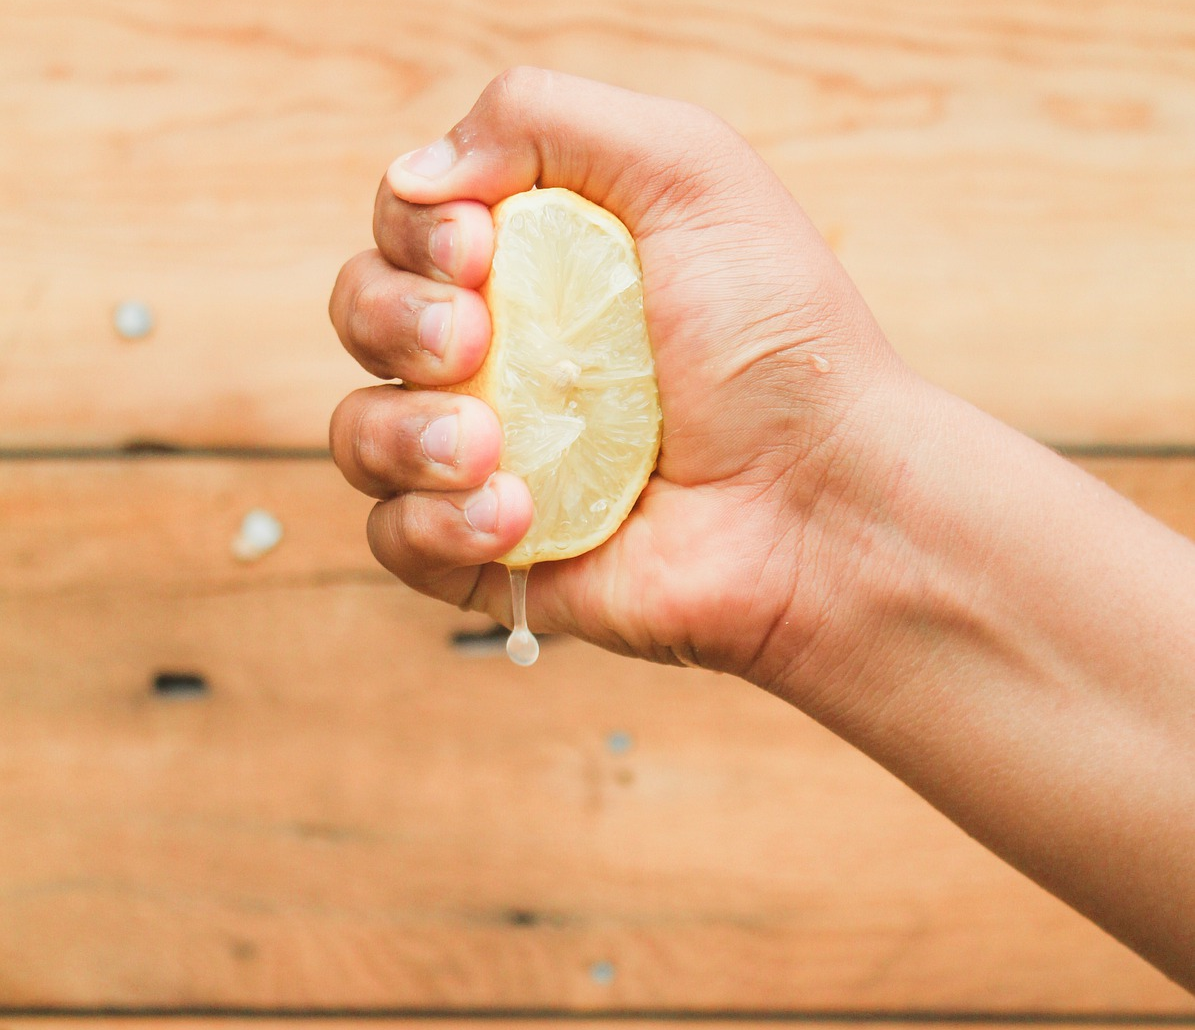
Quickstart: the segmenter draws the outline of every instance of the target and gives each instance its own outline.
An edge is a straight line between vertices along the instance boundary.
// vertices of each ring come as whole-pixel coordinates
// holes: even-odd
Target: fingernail
[[[422,148],[410,152],[398,158],[390,167],[390,174],[412,174],[425,179],[434,179],[445,173],[455,161],[455,151],[451,143],[446,138],[442,138]]]
[[[498,523],[498,500],[497,495],[493,488],[487,486],[478,491],[467,503],[465,509],[465,517],[470,526],[475,530],[482,533],[492,533],[496,531]]]
[[[421,437],[421,442],[424,453],[431,460],[440,464],[451,465],[455,464],[458,440],[459,420],[456,415],[445,415],[435,419],[426,426]]]
[[[443,358],[450,333],[452,316],[452,302],[437,302],[428,305],[420,314],[417,333],[419,347],[438,358]]]
[[[434,264],[451,279],[455,276],[456,268],[457,244],[458,229],[454,222],[448,221],[441,221],[432,229],[429,240],[429,247],[430,255]]]

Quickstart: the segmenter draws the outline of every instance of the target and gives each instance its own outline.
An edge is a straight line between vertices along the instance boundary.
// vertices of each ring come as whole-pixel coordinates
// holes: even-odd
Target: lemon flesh
[[[570,191],[553,187],[514,195],[494,207],[495,247],[491,273],[482,290],[491,314],[492,338],[486,361],[475,377],[456,388],[485,400],[497,413],[505,434],[500,467],[525,479],[535,504],[535,517],[525,538],[499,561],[513,567],[577,556],[606,541],[627,517],[656,465],[661,435],[661,410],[644,310],[642,274],[634,241],[624,225],[610,213]]]

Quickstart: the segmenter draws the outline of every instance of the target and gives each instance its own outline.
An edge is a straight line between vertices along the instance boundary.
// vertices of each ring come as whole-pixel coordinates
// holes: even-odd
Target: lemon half
[[[500,467],[525,479],[535,504],[535,517],[525,538],[499,561],[513,567],[577,556],[606,541],[627,517],[655,467],[661,438],[661,410],[644,310],[642,273],[633,238],[617,217],[567,189],[547,188],[514,195],[494,207],[495,245],[491,274],[482,289],[492,319],[492,339],[485,363],[474,377],[453,389],[481,398],[496,411],[505,435]]]

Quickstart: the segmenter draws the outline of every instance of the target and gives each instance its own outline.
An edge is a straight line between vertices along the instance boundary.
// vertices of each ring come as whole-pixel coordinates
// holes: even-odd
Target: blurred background
[[[1195,1021],[1195,1000],[980,848],[892,778],[795,711],[737,681],[622,661],[572,641],[550,640],[533,670],[513,668],[487,638],[488,623],[416,597],[375,566],[363,541],[367,502],[344,485],[326,454],[326,420],[341,395],[369,380],[339,348],[325,310],[340,263],[369,245],[373,191],[392,158],[441,135],[503,67],[533,63],[707,105],[737,126],[774,166],[842,258],[901,354],[924,374],[1055,447],[1185,533],[1195,529],[1195,5],[1159,0],[619,0],[595,6],[576,0],[254,0],[0,0],[0,1028],[89,1027],[190,1017],[226,1026],[265,1019],[515,1024],[566,1019],[783,1021],[861,1027],[887,1022]]]

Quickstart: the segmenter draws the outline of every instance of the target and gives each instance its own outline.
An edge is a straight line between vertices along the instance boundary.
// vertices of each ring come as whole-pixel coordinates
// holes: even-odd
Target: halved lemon
[[[499,561],[512,567],[577,556],[606,541],[627,517],[655,467],[660,444],[661,410],[644,310],[642,274],[633,238],[617,217],[567,189],[547,188],[514,195],[494,207],[495,243],[492,271],[482,291],[492,316],[492,339],[485,363],[474,377],[452,389],[484,399],[497,413],[505,435],[500,467],[525,479],[535,504],[535,519],[523,540]]]

